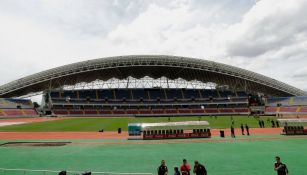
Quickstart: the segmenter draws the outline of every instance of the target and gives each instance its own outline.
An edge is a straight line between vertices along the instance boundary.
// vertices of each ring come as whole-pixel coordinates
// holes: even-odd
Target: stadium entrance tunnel
[[[97,80],[101,80],[105,81],[114,78],[122,80],[128,77],[140,78],[148,76],[154,78],[165,77],[172,80],[180,78],[187,80],[197,80],[205,83],[210,82],[215,83],[220,86],[225,85],[229,86],[232,90],[243,90],[247,92],[260,93],[270,96],[302,96],[307,95],[305,91],[299,89],[284,83],[257,73],[236,67],[207,60],[175,56],[155,55],[132,55],[128,56],[122,56],[102,58],[69,64],[44,71],[22,78],[0,86],[0,97],[19,97],[25,95],[63,87],[66,85],[74,85],[83,82],[88,83]]]

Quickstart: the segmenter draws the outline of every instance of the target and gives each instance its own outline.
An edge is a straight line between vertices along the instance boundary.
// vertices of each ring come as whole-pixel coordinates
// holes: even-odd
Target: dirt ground
[[[63,139],[127,139],[128,137],[128,133],[124,131],[120,135],[116,132],[0,132],[0,140],[16,140],[20,139],[25,140],[42,140]],[[251,128],[250,130],[250,134],[253,135],[263,135],[280,134],[282,130],[282,128]],[[219,133],[220,129],[212,129],[211,132],[212,132],[212,136],[219,136],[220,132]],[[220,130],[224,130],[226,136],[230,136],[230,130],[228,129],[222,129]],[[241,133],[240,129],[236,129],[235,131],[236,135],[241,135]]]

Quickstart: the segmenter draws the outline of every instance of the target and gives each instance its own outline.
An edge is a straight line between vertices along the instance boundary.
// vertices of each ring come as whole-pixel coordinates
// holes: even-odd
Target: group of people
[[[245,135],[245,129],[246,131],[246,135],[250,136],[248,135],[250,135],[249,128],[249,127],[246,123],[245,125],[241,124],[241,127],[240,125],[242,135]],[[232,124],[230,129],[231,133],[231,137],[233,138],[237,137],[235,135],[235,132],[234,125]]]
[[[183,159],[183,163],[180,167],[180,170],[178,167],[174,167],[174,175],[190,175],[191,173],[192,170],[195,175],[207,175],[207,171],[204,165],[200,164],[198,161],[194,161],[194,166],[193,171],[192,169],[191,171],[191,167],[188,163],[186,159]],[[165,160],[162,160],[160,165],[157,170],[158,174],[159,175],[167,175],[168,173],[168,168],[167,168]]]
[[[267,120],[268,123],[271,123],[271,127],[273,128],[277,127],[278,129],[280,126],[279,122],[276,120],[277,121],[271,120],[269,117]],[[265,128],[265,122],[263,120],[259,120],[258,123],[260,128]]]
[[[274,164],[274,169],[277,173],[277,175],[288,175],[289,172],[287,168],[286,164],[282,163],[280,157],[278,156],[275,157],[276,162]],[[191,168],[186,159],[183,159],[183,163],[180,168],[180,170],[178,167],[174,167],[174,175],[190,175],[191,173]],[[193,173],[197,175],[207,175],[207,171],[204,165],[200,164],[198,161],[194,161],[194,164]],[[165,160],[163,160],[162,159],[161,164],[158,168],[157,173],[158,171],[158,175],[168,175],[168,168],[167,168]]]
[[[249,127],[246,123],[245,126],[247,136],[248,135],[250,135],[249,131]],[[244,126],[242,123],[241,126],[240,125],[242,135],[246,135],[244,133]]]
[[[263,120],[259,120],[258,123],[260,128],[265,128],[265,122]]]

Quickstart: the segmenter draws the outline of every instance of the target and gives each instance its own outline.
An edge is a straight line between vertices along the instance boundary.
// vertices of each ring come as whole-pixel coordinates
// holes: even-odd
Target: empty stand
[[[32,116],[37,115],[37,111],[35,110],[31,100],[27,99],[22,99],[4,98],[0,98],[0,117],[9,117],[28,116]]]
[[[51,101],[53,106],[53,110],[54,114],[63,115],[70,115],[77,116],[81,115],[90,116],[101,116],[116,115],[121,116],[130,115],[204,115],[245,114],[249,113],[247,97],[241,97],[247,93],[239,93],[231,91],[225,91],[220,92],[215,89],[178,89],[172,88],[168,89],[156,88],[148,88],[146,89],[105,89],[83,90],[76,90],[72,91],[66,90],[62,92],[54,91],[50,92]],[[68,101],[67,96],[71,97]]]
[[[297,106],[292,106],[288,107],[280,107],[280,108],[279,112],[282,113],[295,113],[297,110]]]

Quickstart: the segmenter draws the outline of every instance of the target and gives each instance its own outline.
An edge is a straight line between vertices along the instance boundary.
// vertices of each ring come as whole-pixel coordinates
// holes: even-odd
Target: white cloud
[[[245,65],[240,65],[249,69],[272,77],[282,81],[286,82],[303,89],[307,89],[306,81],[298,81],[295,77],[293,73],[305,66],[307,63],[306,57],[307,53],[305,49],[307,42],[307,21],[302,19],[307,15],[306,9],[307,5],[307,0],[290,1],[284,0],[279,1],[269,0],[265,1],[260,1],[256,4],[243,16],[243,20],[238,23],[232,25],[227,28],[224,33],[226,55],[233,59],[238,58],[238,57],[245,60]]]
[[[165,1],[160,0],[144,1],[140,0],[134,1],[83,1],[79,0],[67,1],[52,0],[38,1],[8,1],[2,0],[0,4],[0,63],[2,67],[0,71],[1,77],[0,84],[40,71],[65,64],[88,59],[108,56],[132,54],[164,54],[197,57],[208,59],[245,68],[272,77],[303,89],[307,89],[306,81],[301,77],[307,77],[307,61],[306,57],[307,31],[307,21],[303,19],[306,15],[307,0],[267,0],[259,1],[249,0],[193,1],[177,0]]]

